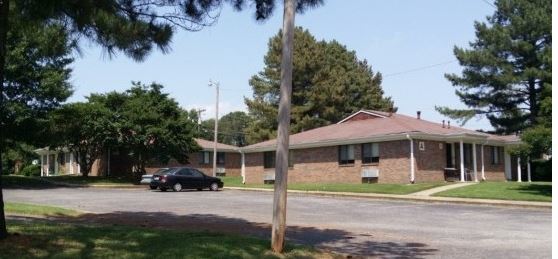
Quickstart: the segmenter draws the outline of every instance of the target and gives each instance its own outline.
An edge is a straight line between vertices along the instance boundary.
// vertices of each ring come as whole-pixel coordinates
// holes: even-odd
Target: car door
[[[191,177],[192,184],[193,188],[199,189],[200,188],[205,188],[208,186],[205,186],[204,182],[205,178],[203,174],[197,170],[195,169],[191,169],[192,176]]]
[[[187,184],[188,180],[187,179],[189,170],[187,168],[183,168],[174,173],[175,181],[180,183],[182,186],[182,188],[185,188]]]

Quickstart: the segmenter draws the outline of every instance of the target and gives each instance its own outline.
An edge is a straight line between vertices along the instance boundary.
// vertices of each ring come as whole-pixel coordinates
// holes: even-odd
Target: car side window
[[[184,176],[188,175],[188,171],[190,170],[187,169],[183,169],[179,170],[179,171],[174,174],[176,175]]]
[[[203,174],[200,172],[194,169],[193,171],[192,169],[192,176],[195,177],[199,178],[203,177]]]

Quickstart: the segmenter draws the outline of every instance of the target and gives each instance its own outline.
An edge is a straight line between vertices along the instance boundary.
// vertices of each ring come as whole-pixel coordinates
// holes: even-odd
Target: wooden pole
[[[10,7],[9,8],[10,0],[0,0],[0,240],[5,239],[8,235],[4,211],[4,205],[2,189],[3,188],[2,179],[3,170],[1,160],[2,162],[2,154],[4,151],[4,146],[5,136],[4,132],[5,128],[3,124],[5,113],[4,109],[6,100],[4,98],[4,84],[5,72],[6,48],[7,32],[9,29],[8,18]]]
[[[216,90],[215,112],[214,131],[214,136],[213,155],[213,177],[217,177],[217,151],[218,131],[218,120],[219,100],[219,83],[216,83],[210,82],[210,86],[211,85],[215,86]]]
[[[281,253],[283,250],[285,242],[286,220],[287,184],[289,141],[290,111],[291,102],[293,58],[294,24],[296,0],[284,0],[284,10],[282,36],[282,50],[281,73],[280,100],[278,114],[278,130],[276,154],[273,212],[271,247],[274,252]]]

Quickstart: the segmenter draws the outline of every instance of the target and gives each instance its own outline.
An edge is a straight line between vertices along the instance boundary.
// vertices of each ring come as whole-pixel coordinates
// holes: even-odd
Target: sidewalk
[[[447,197],[436,197],[432,196],[416,195],[416,193],[404,195],[385,194],[367,193],[332,192],[312,191],[288,190],[288,193],[308,195],[326,196],[333,197],[345,197],[364,198],[389,200],[412,201],[418,202],[439,203],[454,203],[461,204],[480,205],[493,206],[512,207],[533,208],[552,209],[552,202],[517,201],[507,200],[482,199],[459,198]],[[254,188],[234,187],[224,187],[224,189],[250,191],[273,192],[273,189]],[[432,188],[437,189],[442,187]]]
[[[421,197],[430,196],[436,193],[452,189],[463,187],[470,185],[476,184],[478,183],[472,182],[464,182],[462,183],[456,183],[442,186],[429,189],[409,194],[409,195],[414,196],[423,196]]]

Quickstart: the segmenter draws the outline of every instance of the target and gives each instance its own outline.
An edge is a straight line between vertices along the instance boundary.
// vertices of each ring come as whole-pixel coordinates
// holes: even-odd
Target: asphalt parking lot
[[[543,210],[465,205],[420,203],[401,201],[389,201],[355,198],[322,197],[296,194],[288,197],[288,240],[347,254],[387,257],[464,258],[551,258],[551,210]],[[5,200],[11,202],[24,202],[59,206],[93,212],[99,216],[94,219],[102,223],[104,219],[123,224],[135,222],[145,227],[158,227],[203,230],[219,230],[266,237],[270,236],[269,225],[271,221],[272,203],[272,193],[229,190],[214,192],[206,191],[162,192],[139,189],[53,188],[28,190],[16,189],[4,190]]]

